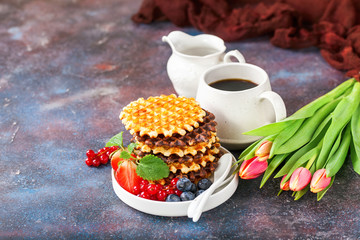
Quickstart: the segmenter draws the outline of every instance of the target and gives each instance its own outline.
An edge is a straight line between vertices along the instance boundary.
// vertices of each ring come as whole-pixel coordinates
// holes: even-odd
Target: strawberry
[[[124,160],[122,159],[116,171],[115,176],[116,179],[120,186],[129,192],[133,192],[134,186],[139,185],[142,179],[142,178],[137,175],[136,170],[137,166],[133,161],[129,160]]]
[[[111,158],[111,165],[115,172],[116,172],[121,161],[125,160],[125,159],[120,157],[121,155],[122,150],[119,150],[115,152]],[[130,156],[129,160],[135,161],[137,157],[136,156],[134,153],[131,153],[131,158]]]
[[[123,161],[122,157],[121,159],[120,156],[121,150],[120,150],[116,152],[115,152],[111,158],[111,165],[114,171],[116,172],[118,168],[120,160],[121,161]]]

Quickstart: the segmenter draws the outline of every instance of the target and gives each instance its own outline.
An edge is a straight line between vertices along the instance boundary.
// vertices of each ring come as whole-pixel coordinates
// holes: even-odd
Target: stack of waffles
[[[120,115],[120,119],[133,136],[132,141],[137,143],[136,154],[141,157],[151,154],[161,158],[168,165],[170,172],[168,177],[157,182],[163,184],[167,184],[175,177],[186,177],[195,183],[203,178],[208,178],[214,171],[220,156],[220,146],[218,137],[216,135],[216,125],[215,118],[213,114],[201,108],[194,98],[177,97],[173,94],[167,96],[163,95],[146,99],[141,98],[136,101],[132,102],[124,108]]]

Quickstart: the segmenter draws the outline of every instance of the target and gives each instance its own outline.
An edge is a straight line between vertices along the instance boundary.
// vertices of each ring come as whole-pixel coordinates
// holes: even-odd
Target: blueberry
[[[195,197],[196,197],[203,193],[204,192],[206,191],[201,189],[197,191],[196,190]]]
[[[175,194],[171,194],[167,196],[166,201],[167,202],[180,202],[181,200],[179,196]]]
[[[191,192],[184,192],[180,195],[180,199],[183,201],[189,201],[194,199],[195,198],[195,194]]]
[[[191,183],[191,187],[190,192],[191,192],[195,193],[197,190],[197,188],[195,184],[193,183]]]
[[[213,183],[208,179],[201,179],[198,183],[198,188],[204,190],[208,189],[211,185]]]
[[[176,185],[177,189],[183,192],[190,191],[192,186],[191,184],[192,184],[190,180],[187,178],[181,178],[177,181]]]

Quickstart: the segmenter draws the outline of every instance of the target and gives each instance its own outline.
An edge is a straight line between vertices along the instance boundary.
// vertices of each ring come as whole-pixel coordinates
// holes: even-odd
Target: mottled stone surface
[[[2,0],[0,4],[0,222],[0,239],[26,239],[102,239],[117,238],[130,239],[322,239],[360,239],[360,176],[353,172],[351,163],[347,163],[337,176],[334,184],[321,202],[317,202],[314,194],[307,193],[300,201],[293,201],[290,192],[277,196],[279,179],[271,179],[262,190],[258,188],[261,179],[241,181],[236,192],[226,203],[204,214],[197,224],[185,217],[171,218],[148,215],[128,207],[113,192],[109,165],[98,168],[88,168],[84,162],[86,149],[101,149],[110,137],[125,129],[117,117],[121,108],[136,98],[175,93],[166,73],[166,63],[171,53],[170,48],[161,41],[161,37],[178,28],[169,23],[157,23],[150,25],[134,25],[129,17],[137,11],[141,1],[119,0]],[[278,92],[283,98],[290,114],[312,100],[330,90],[344,80],[342,73],[331,68],[322,58],[317,49],[293,50],[280,49],[270,45],[267,37],[226,44],[228,50],[239,49],[249,62],[263,67],[269,74],[274,91]],[[192,34],[199,34],[195,29],[179,29]],[[131,134],[125,133],[125,142],[129,143]]]

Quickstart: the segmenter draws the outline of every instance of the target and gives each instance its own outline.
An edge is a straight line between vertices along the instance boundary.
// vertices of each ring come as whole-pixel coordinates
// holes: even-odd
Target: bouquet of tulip
[[[349,79],[331,91],[310,103],[282,121],[263,126],[245,133],[249,135],[261,136],[262,138],[251,145],[242,152],[238,162],[243,162],[237,170],[241,179],[252,179],[264,174],[260,187],[261,188],[278,167],[280,168],[273,178],[282,177],[279,194],[283,191],[292,190],[296,201],[300,198],[309,190],[317,195],[317,200],[321,199],[334,182],[335,176],[344,163],[349,151],[350,151],[354,171],[360,174],[360,83],[353,79]]]

